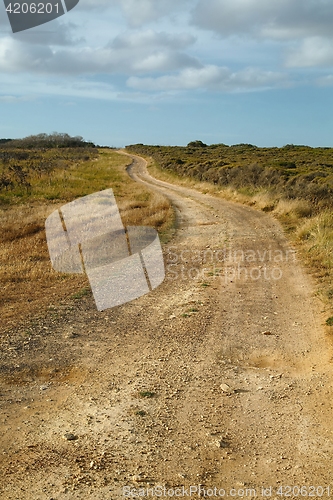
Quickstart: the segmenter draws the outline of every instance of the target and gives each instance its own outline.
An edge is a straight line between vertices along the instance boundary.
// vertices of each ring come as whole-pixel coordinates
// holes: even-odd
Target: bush
[[[199,140],[198,140],[188,143],[187,146],[189,148],[206,148],[207,146],[206,144]]]

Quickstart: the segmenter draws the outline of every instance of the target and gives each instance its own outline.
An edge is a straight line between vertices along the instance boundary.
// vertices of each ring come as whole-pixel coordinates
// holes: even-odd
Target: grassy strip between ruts
[[[71,275],[55,272],[51,267],[46,241],[45,228],[45,220],[52,212],[66,203],[80,197],[109,188],[113,189],[124,225],[145,225],[154,227],[158,230],[162,240],[168,238],[168,232],[173,224],[173,211],[168,201],[163,197],[147,189],[131,180],[126,173],[126,167],[130,162],[129,158],[109,149],[100,149],[98,156],[87,161],[82,160],[59,165],[47,172],[31,172],[25,166],[25,170],[29,175],[29,189],[21,186],[12,190],[2,190],[3,197],[0,209],[1,232],[0,237],[0,281],[2,290],[0,302],[0,313],[2,320],[2,331],[14,326],[23,320],[28,321],[31,317],[44,311],[51,306],[69,297],[75,298],[80,290],[86,290],[89,284],[85,275]],[[52,149],[47,153],[52,159]],[[53,153],[59,155],[58,151]]]
[[[209,179],[212,175],[211,171],[206,181],[200,180],[188,172],[182,171],[182,157],[180,151],[187,148],[155,147],[139,145],[140,148],[129,146],[127,151],[139,154],[147,159],[149,170],[153,176],[165,181],[197,189],[203,192],[252,206],[257,209],[269,212],[281,222],[288,238],[297,249],[307,267],[317,282],[317,295],[321,298],[327,319],[326,324],[329,328],[328,332],[333,334],[333,202],[328,189],[324,200],[320,200],[320,193],[315,197],[312,204],[309,199],[302,198],[302,190],[294,198],[288,197],[288,185],[283,196],[283,172],[281,172],[281,182],[278,190],[243,183],[243,187],[236,187],[231,184],[224,186]],[[307,157],[302,155],[302,148],[296,152],[292,149],[294,156],[294,161],[302,164],[303,176],[313,170],[321,170],[318,166],[313,165],[307,170],[306,164],[311,154],[315,155],[326,154],[326,161],[333,157],[333,150],[326,148],[318,152],[305,148]],[[279,155],[279,148],[271,148],[268,152],[272,160],[277,162]],[[211,169],[209,151],[206,153],[207,169]],[[167,159],[167,167],[159,160],[165,154]],[[246,159],[244,155],[242,169],[246,171]],[[158,148],[157,156],[149,156],[154,152],[154,148]],[[333,165],[327,163],[326,168],[330,170]],[[255,154],[251,147],[252,162]]]

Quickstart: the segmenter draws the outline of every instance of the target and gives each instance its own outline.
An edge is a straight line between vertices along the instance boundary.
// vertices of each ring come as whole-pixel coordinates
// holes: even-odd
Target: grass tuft
[[[148,391],[142,391],[138,393],[141,398],[153,398],[156,394],[154,392]]]
[[[91,294],[91,289],[89,287],[85,287],[76,293],[71,296],[72,299],[79,299],[83,298],[83,297]]]

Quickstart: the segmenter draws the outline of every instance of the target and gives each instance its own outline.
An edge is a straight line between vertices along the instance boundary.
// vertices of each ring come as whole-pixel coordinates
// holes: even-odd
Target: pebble
[[[134,475],[132,478],[133,481],[137,483],[144,482],[145,480],[145,479],[141,477],[143,476],[138,475]]]
[[[227,442],[223,440],[217,440],[216,442],[216,446],[220,448],[228,448],[229,446]]]
[[[230,387],[231,386],[229,386],[226,384],[221,384],[220,387],[221,390],[226,393],[230,393],[232,391]]]
[[[72,433],[67,433],[63,435],[63,438],[69,441],[77,440],[78,438],[77,436]]]

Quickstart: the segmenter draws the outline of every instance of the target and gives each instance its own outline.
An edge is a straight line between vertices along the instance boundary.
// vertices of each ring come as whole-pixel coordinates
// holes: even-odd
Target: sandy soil
[[[225,492],[225,497],[262,497],[262,487],[271,498],[286,496],[329,496],[333,491],[331,483],[331,457],[333,449],[331,343],[325,335],[320,303],[314,295],[312,283],[286,240],[278,223],[268,215],[243,206],[152,179],[147,172],[144,160],[134,156],[129,175],[170,197],[177,214],[177,230],[173,239],[163,248],[166,270],[166,281],[151,293],[125,305],[99,313],[90,294],[75,302],[55,305],[49,314],[36,318],[28,331],[20,327],[7,329],[3,335],[1,358],[1,466],[0,498],[10,500],[92,499],[105,500],[156,494],[156,498],[170,495],[218,498]],[[288,490],[288,486],[304,487],[301,493]]]

